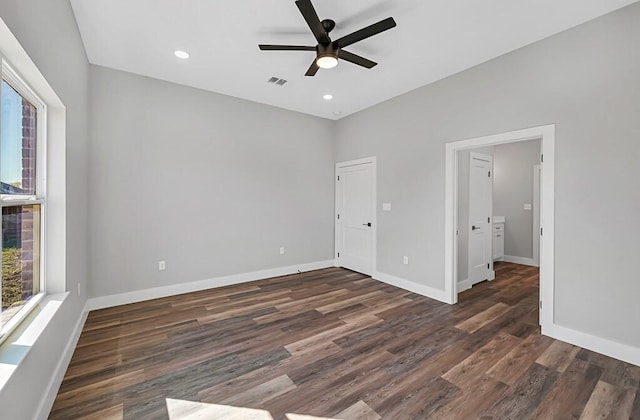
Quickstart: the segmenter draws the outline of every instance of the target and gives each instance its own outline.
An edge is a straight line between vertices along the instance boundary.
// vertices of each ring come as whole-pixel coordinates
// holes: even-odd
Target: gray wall
[[[531,140],[529,141],[500,145],[494,148],[494,182],[493,197],[494,215],[506,216],[505,230],[505,255],[526,258],[533,258],[533,166],[540,164],[540,140]],[[525,202],[532,204],[532,210],[523,210]]]
[[[458,232],[457,277],[457,282],[468,280],[468,254],[469,222],[469,180],[470,152],[474,152],[483,154],[493,156],[493,146],[489,146],[470,150],[465,150],[456,152],[457,156],[458,196],[458,216],[457,220]]]
[[[105,68],[91,66],[91,239],[91,296],[100,296],[265,269],[333,259],[333,194],[334,150],[333,122],[276,108]],[[158,260],[166,260],[166,271],[158,271]],[[280,246],[285,247],[285,255],[279,255]]]
[[[88,79],[89,67],[71,8],[68,0],[2,0],[0,4],[0,15],[65,105],[67,109],[66,140],[66,206],[67,210],[66,237],[66,278],[67,290],[77,290],[76,285],[80,282],[83,293],[87,288],[88,247],[87,227],[88,165],[87,161],[88,141]],[[1,418],[22,419],[33,418],[35,411],[63,351],[81,314],[85,299],[72,292],[0,394]]]
[[[341,161],[377,155],[379,202],[392,202],[394,211],[378,218],[378,270],[439,289],[444,289],[444,170],[445,143],[485,135],[552,123],[556,123],[555,213],[556,227],[555,250],[556,324],[640,348],[640,331],[636,324],[640,311],[637,299],[640,293],[636,262],[640,250],[636,237],[640,227],[637,209],[640,205],[640,124],[640,52],[637,41],[640,37],[640,3],[616,12],[340,120],[337,126],[336,160]],[[402,255],[409,255],[411,265],[402,265]]]

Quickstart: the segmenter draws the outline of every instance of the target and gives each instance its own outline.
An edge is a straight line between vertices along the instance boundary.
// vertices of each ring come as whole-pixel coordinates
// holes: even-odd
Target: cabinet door
[[[498,233],[493,234],[493,242],[494,246],[493,255],[494,260],[504,258],[504,235],[503,231]]]

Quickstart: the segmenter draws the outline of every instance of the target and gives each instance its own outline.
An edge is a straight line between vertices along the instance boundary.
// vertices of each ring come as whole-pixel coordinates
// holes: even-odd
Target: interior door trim
[[[540,259],[540,294],[541,308],[540,312],[542,331],[544,335],[558,327],[555,323],[554,269],[555,263],[555,225],[554,221],[555,193],[555,124],[546,125],[452,142],[445,145],[445,220],[444,233],[445,253],[444,257],[445,293],[448,303],[457,303],[456,269],[457,251],[456,222],[457,218],[457,165],[456,152],[460,150],[467,150],[479,147],[537,139],[541,139],[541,205],[540,212],[541,230],[545,233],[541,236]]]

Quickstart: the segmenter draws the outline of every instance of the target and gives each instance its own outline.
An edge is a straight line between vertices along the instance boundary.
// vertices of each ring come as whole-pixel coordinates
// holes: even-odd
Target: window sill
[[[28,318],[31,313],[45,297],[46,293],[40,293],[30,298],[27,303],[18,308],[16,312],[9,319],[0,331],[0,347],[8,337],[10,337],[14,330],[16,330],[21,323]],[[6,315],[11,309],[8,311],[6,310],[0,313],[0,316]]]
[[[36,306],[16,328],[6,338],[0,346],[0,392],[25,358],[42,333],[49,324],[69,294],[68,292],[60,294],[44,296],[41,301],[36,303]]]

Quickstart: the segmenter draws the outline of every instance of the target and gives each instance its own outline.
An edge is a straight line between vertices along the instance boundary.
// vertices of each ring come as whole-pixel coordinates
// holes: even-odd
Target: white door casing
[[[336,217],[335,232],[336,242],[335,247],[336,265],[369,275],[373,275],[375,269],[376,231],[376,164],[375,157],[340,163],[336,164]]]
[[[492,244],[493,234],[491,226],[493,186],[492,177],[492,156],[470,152],[469,167],[469,191],[468,256],[468,262],[469,280],[472,285],[485,280],[494,280],[493,271]]]
[[[540,267],[540,200],[541,196],[540,191],[541,169],[541,165],[535,165],[533,168],[533,240],[533,261],[536,266]]]
[[[457,210],[457,173],[456,152],[480,147],[538,139],[541,139],[541,155],[545,158],[541,160],[540,217],[541,230],[540,245],[540,321],[542,329],[542,334],[549,335],[556,334],[559,328],[554,322],[554,272],[555,226],[554,222],[555,182],[555,124],[535,127],[451,142],[445,145],[445,268],[445,289],[446,301],[453,304],[458,301],[457,278],[457,241],[456,230]]]

